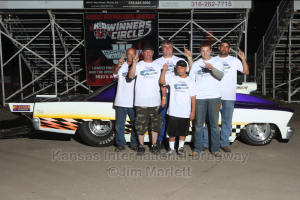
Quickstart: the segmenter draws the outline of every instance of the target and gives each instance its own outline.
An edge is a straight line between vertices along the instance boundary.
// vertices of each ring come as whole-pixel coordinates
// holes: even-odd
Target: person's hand
[[[207,68],[211,70],[212,68],[213,70],[213,67],[210,63],[203,61],[205,65],[205,68]]]
[[[122,66],[123,65],[125,61],[124,56],[124,55],[123,53],[121,57],[118,61],[118,66]]]
[[[163,66],[163,71],[167,71],[168,70],[169,62],[168,60]]]
[[[135,63],[135,64],[139,61],[139,57],[137,52],[135,56],[133,59],[133,63]]]
[[[185,56],[189,59],[192,59],[192,55],[191,51],[186,48],[186,46],[184,46],[184,52]]]
[[[190,121],[193,121],[195,118],[195,112],[191,112],[190,115]]]
[[[245,60],[246,58],[244,52],[240,49],[238,49],[238,56],[239,56],[241,60]]]

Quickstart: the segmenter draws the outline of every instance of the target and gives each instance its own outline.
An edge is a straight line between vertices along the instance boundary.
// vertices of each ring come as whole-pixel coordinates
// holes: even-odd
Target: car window
[[[89,96],[87,100],[89,101],[96,102],[113,102],[115,97],[116,91],[116,86],[117,86],[116,82],[114,82],[97,90]]]

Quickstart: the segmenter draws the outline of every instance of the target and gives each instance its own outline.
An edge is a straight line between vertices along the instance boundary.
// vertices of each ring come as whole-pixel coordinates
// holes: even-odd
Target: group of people
[[[165,40],[161,43],[162,55],[159,59],[153,60],[154,50],[153,46],[149,43],[144,43],[142,47],[142,54],[143,60],[139,60],[139,56],[135,48],[131,48],[127,49],[126,54],[127,60],[122,56],[119,61],[114,70],[114,74],[118,79],[117,91],[114,105],[116,112],[116,121],[115,125],[116,133],[116,151],[121,151],[125,149],[126,143],[124,131],[126,119],[128,115],[133,126],[130,142],[130,148],[137,151],[137,155],[143,155],[145,152],[144,141],[144,134],[148,131],[151,136],[151,144],[150,151],[154,154],[159,154],[162,141],[167,137],[169,141],[169,150],[163,153],[165,156],[176,154],[175,143],[177,136],[179,141],[177,151],[178,156],[185,156],[186,152],[184,148],[185,138],[187,136],[190,125],[190,121],[194,121],[195,127],[195,131],[193,137],[194,148],[190,156],[197,156],[203,151],[209,150],[209,136],[208,132],[210,131],[211,140],[210,150],[215,157],[221,157],[220,148],[225,152],[231,152],[229,138],[231,131],[232,118],[236,94],[237,70],[245,74],[249,74],[249,68],[244,53],[240,49],[238,55],[240,59],[229,55],[230,49],[230,44],[226,41],[222,41],[219,46],[219,56],[211,57],[212,50],[210,42],[203,42],[200,47],[201,58],[193,62],[192,53],[184,47],[184,52],[187,62],[182,58],[173,55],[173,43],[169,40]],[[221,110],[221,120],[222,126],[220,132],[218,123],[220,108]]]

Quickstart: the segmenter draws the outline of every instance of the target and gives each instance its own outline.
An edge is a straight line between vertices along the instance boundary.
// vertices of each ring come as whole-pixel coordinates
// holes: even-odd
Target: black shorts
[[[167,133],[169,137],[183,136],[187,136],[190,124],[190,119],[188,118],[182,118],[170,116],[168,118],[168,122]]]

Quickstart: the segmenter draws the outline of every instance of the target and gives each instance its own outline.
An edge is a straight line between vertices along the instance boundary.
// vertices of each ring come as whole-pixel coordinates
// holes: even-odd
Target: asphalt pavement
[[[0,195],[2,200],[72,200],[129,199],[133,200],[156,199],[203,199],[207,200],[214,199],[235,199],[252,200],[265,199],[280,200],[284,199],[299,200],[300,194],[300,117],[300,104],[286,105],[296,110],[290,125],[296,130],[293,137],[287,144],[274,140],[267,146],[250,146],[239,141],[234,142],[231,146],[233,153],[224,155],[221,159],[216,159],[207,152],[198,158],[180,158],[176,156],[166,158],[159,156],[155,157],[148,153],[143,157],[136,157],[134,152],[128,149],[123,153],[115,153],[113,147],[98,148],[86,146],[69,136],[51,133],[36,133],[27,137],[17,137],[10,139],[0,139]],[[2,111],[0,115],[2,126],[17,117]],[[190,152],[190,146],[186,145],[186,149]]]

